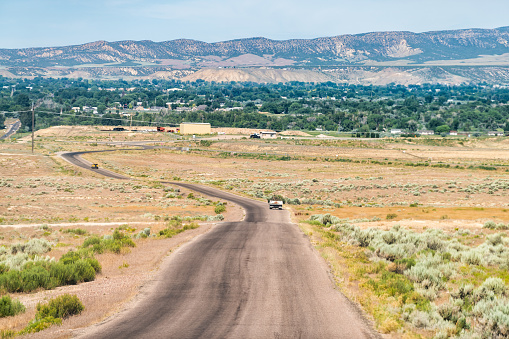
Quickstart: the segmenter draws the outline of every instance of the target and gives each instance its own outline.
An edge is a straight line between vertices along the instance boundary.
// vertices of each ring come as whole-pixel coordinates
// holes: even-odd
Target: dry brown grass
[[[491,171],[404,166],[404,162],[416,162],[432,157],[432,163],[444,162],[456,165],[509,164],[506,140],[497,139],[454,141],[448,146],[431,146],[411,141],[367,140],[311,141],[279,140],[221,140],[207,148],[219,151],[264,153],[294,156],[300,160],[281,161],[259,158],[253,153],[250,158],[231,156],[223,158],[214,152],[177,152],[165,149],[141,151],[136,150],[89,154],[84,158],[105,168],[132,176],[141,188],[135,189],[128,185],[120,192],[123,181],[103,178],[96,174],[75,168],[54,156],[58,151],[113,149],[121,148],[101,145],[101,141],[127,141],[147,139],[172,142],[171,136],[161,133],[105,132],[93,127],[57,127],[37,132],[36,155],[30,155],[30,143],[0,142],[0,178],[10,180],[11,187],[1,187],[0,214],[4,226],[0,231],[0,244],[6,245],[34,238],[44,238],[59,244],[49,254],[55,258],[80,245],[85,237],[62,232],[66,228],[85,228],[91,233],[100,235],[109,234],[118,224],[126,223],[140,231],[149,225],[154,232],[165,227],[164,216],[213,214],[213,206],[198,205],[196,200],[186,198],[189,191],[181,190],[181,198],[163,198],[167,194],[155,182],[179,180],[202,183],[248,196],[261,192],[265,194],[281,194],[289,198],[328,199],[343,206],[300,205],[292,206],[297,221],[307,219],[310,215],[328,213],[351,220],[378,217],[381,221],[356,223],[361,227],[391,228],[395,223],[419,231],[429,228],[440,228],[454,233],[455,229],[480,229],[485,220],[509,223],[508,191],[501,190],[490,193],[482,190],[470,193],[462,191],[471,185],[481,185],[509,179],[508,173],[502,169]],[[98,256],[104,270],[94,282],[17,296],[29,307],[26,314],[0,320],[0,328],[22,328],[33,316],[35,303],[63,293],[77,293],[87,308],[82,315],[64,321],[63,325],[43,332],[35,337],[67,337],[71,329],[82,327],[98,321],[122,308],[157,271],[158,265],[172,249],[212,226],[206,224],[198,229],[185,232],[171,239],[157,240],[137,240],[137,247],[122,255],[104,254]],[[335,158],[384,161],[384,165],[365,163],[323,161],[323,157]],[[226,216],[229,220],[241,219],[243,211],[229,204]],[[339,284],[348,281],[348,273],[337,266]],[[6,226],[21,224],[48,224],[49,228]],[[333,191],[328,189],[341,185],[354,185],[356,189]],[[350,282],[349,288],[360,291],[363,287]],[[405,185],[417,186],[420,194],[414,196],[415,188],[405,189]],[[394,324],[388,319],[384,326],[389,330]],[[387,221],[386,214],[397,214],[396,218]],[[412,203],[418,203],[417,207],[408,207]]]

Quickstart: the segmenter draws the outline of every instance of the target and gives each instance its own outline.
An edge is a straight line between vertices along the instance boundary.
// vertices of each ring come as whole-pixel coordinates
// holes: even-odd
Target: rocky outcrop
[[[52,76],[99,78],[169,78],[190,80],[227,81],[282,82],[294,81],[313,82],[329,81],[379,84],[392,83],[410,84],[434,82],[449,83],[482,82],[508,83],[507,75],[509,64],[509,26],[495,29],[473,29],[419,33],[405,32],[380,32],[309,39],[273,40],[259,37],[211,43],[185,39],[160,42],[131,40],[112,42],[100,41],[71,46],[17,49],[0,49],[0,69],[4,75],[17,77]],[[447,67],[463,66],[457,69],[442,68]],[[371,69],[363,66],[376,67]]]
[[[271,61],[277,59],[291,60],[295,65],[325,65],[343,63],[354,64],[368,60],[377,61],[386,61],[402,59],[415,63],[437,60],[463,59],[486,55],[509,53],[509,27],[503,27],[496,29],[473,29],[419,33],[405,32],[379,32],[312,39],[271,40],[262,37],[242,39],[213,43],[182,39],[162,42],[144,41],[121,41],[113,42],[99,41],[75,46],[17,49],[0,49],[0,64],[7,66],[72,66],[86,64],[122,63],[127,61],[150,62],[158,62],[169,59],[186,60],[187,64],[198,66],[203,57],[216,56],[221,61],[245,55],[257,56]],[[238,66],[243,66],[241,59]]]

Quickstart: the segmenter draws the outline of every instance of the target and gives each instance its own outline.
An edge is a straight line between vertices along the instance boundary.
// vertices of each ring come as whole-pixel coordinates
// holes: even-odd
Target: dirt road
[[[245,208],[246,216],[242,222],[223,222],[212,230],[179,249],[170,256],[153,284],[142,291],[143,295],[135,306],[101,323],[78,333],[81,338],[322,338],[374,338],[378,337],[360,313],[357,307],[337,291],[327,272],[327,267],[295,224],[290,223],[288,211],[269,210],[267,204],[209,188],[191,184],[178,183],[178,185],[212,196],[231,201]],[[73,156],[73,162],[78,163],[81,158]]]

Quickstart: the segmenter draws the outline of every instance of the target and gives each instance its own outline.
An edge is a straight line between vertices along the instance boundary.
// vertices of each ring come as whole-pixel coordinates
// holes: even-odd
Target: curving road
[[[63,152],[58,154],[61,158],[70,163],[74,165],[94,172],[108,177],[125,180],[130,180],[131,178],[102,168],[94,169],[91,168],[92,163],[80,157],[80,155],[90,153],[96,153],[117,151],[121,149],[116,149],[114,150],[88,151],[78,152]],[[131,148],[127,150],[132,150]]]
[[[17,132],[21,126],[21,123],[19,119],[12,124],[8,126],[6,133],[2,136],[1,135],[0,140],[8,138]]]
[[[246,216],[242,222],[224,222],[174,252],[165,263],[157,279],[133,307],[104,322],[86,329],[80,337],[89,338],[278,338],[379,338],[378,334],[373,331],[356,306],[336,290],[323,260],[316,254],[305,235],[301,233],[295,224],[290,223],[288,211],[269,210],[266,204],[207,187],[182,183],[172,183],[208,195],[228,200],[240,205],[246,210]],[[78,156],[84,152],[62,154],[66,160],[84,168],[91,168]],[[115,173],[108,172],[121,179],[128,179]]]

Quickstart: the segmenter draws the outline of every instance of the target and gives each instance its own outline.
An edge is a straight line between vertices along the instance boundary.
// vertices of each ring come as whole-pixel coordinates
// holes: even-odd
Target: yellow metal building
[[[185,122],[180,124],[180,134],[186,135],[193,134],[199,135],[202,134],[211,134],[211,127],[210,123],[189,123]]]

